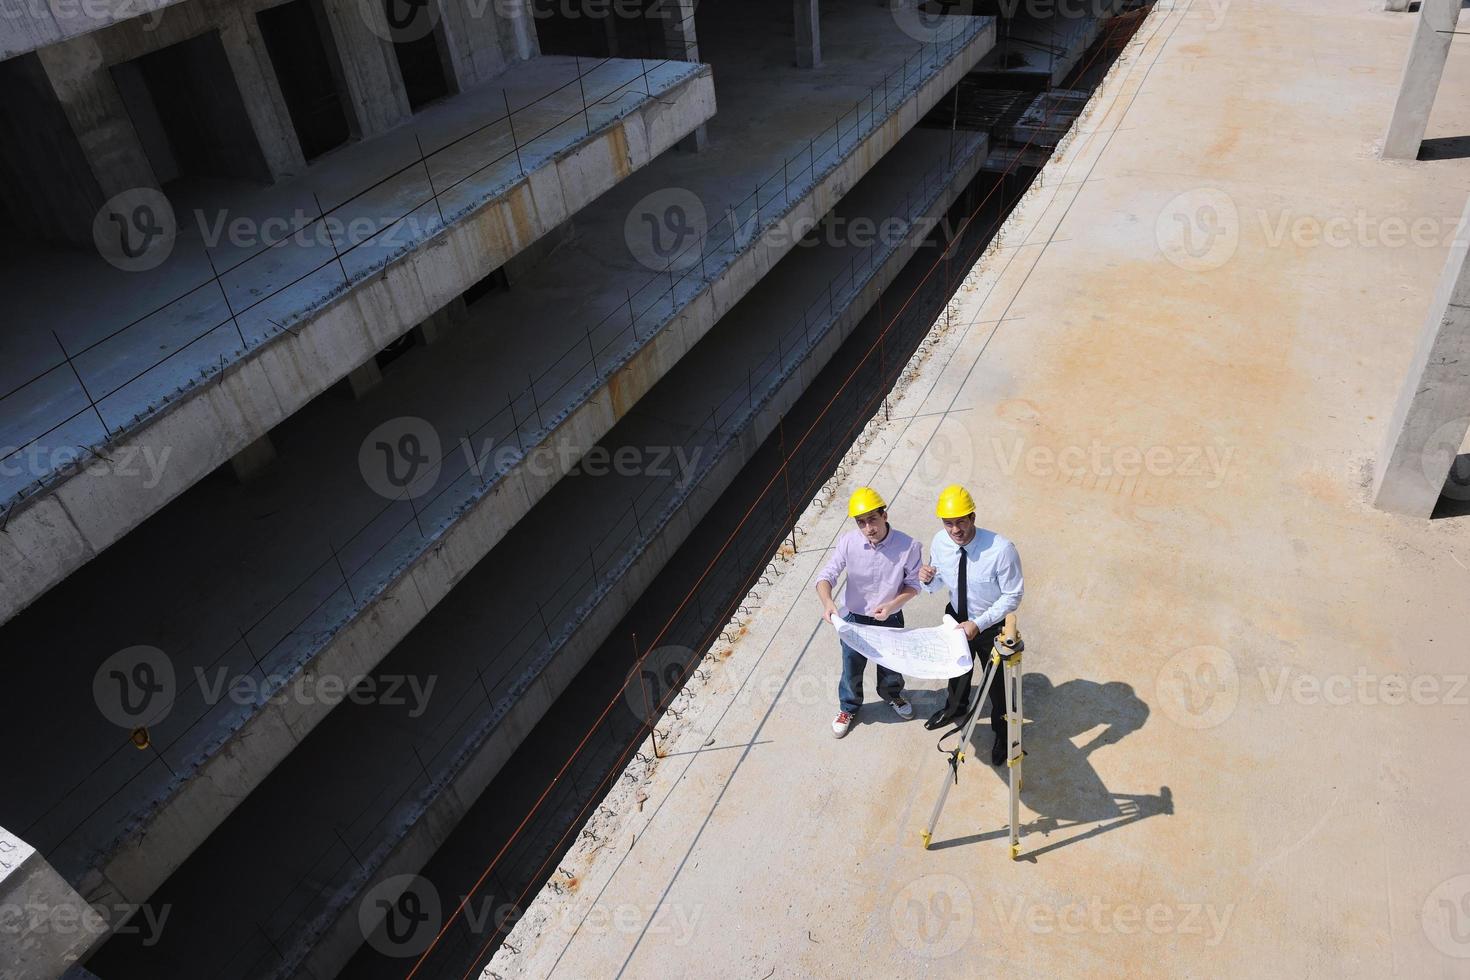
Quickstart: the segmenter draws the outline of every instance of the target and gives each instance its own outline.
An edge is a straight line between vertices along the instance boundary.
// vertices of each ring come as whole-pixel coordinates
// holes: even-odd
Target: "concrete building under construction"
[[[1080,663],[1027,667],[1030,830],[1139,848],[1213,793],[1259,803],[1253,788],[1180,778],[1112,808],[1080,805],[1075,735],[1112,725],[1084,754],[1148,727],[1150,703],[1189,733],[1252,718],[1274,745],[1198,743],[1219,777],[1311,737],[1256,706],[1242,686],[1279,659],[1250,639],[1244,622],[1267,617],[1307,670],[1359,615],[1306,581],[1305,561],[1350,524],[1365,551],[1398,556],[1381,669],[1453,680],[1447,617],[1465,613],[1464,593],[1445,586],[1419,632],[1406,626],[1463,529],[1467,343],[1465,29],[1458,0],[1371,0],[1220,2],[933,0],[102,0],[13,6],[0,19],[0,221],[8,315],[0,355],[0,727],[13,746],[0,791],[0,979],[672,975],[793,961],[802,972],[973,975],[978,932],[952,944],[908,923],[905,899],[978,902],[983,834],[903,858],[924,870],[896,875],[870,850],[927,800],[934,755],[908,727],[871,758],[907,780],[861,790],[858,740],[824,741],[837,644],[808,628],[809,573],[843,523],[826,505],[862,483],[879,487],[916,538],[933,534],[932,491],[958,481],[1025,535],[1028,644],[1079,651]],[[1425,897],[1427,950],[1397,924],[1361,947],[1316,919],[1293,941],[1247,915],[1220,949],[1171,953],[1170,972],[1217,971],[1246,944],[1296,966],[1407,963],[1453,973],[1458,919]],[[1112,903],[1193,902],[1207,869],[1171,841],[1148,890],[1105,848],[1073,847],[999,898],[1061,908],[1066,876],[1110,882]],[[1261,580],[1164,560],[1168,582],[1135,575],[1136,544],[1106,516],[1122,514],[1159,554],[1216,533],[1265,566]],[[1057,455],[1077,445],[1172,450],[1170,473],[1118,478],[1039,474],[1027,441]],[[1416,248],[1376,252],[1358,236],[1325,253],[1300,240],[1302,213],[1333,234],[1356,187],[1372,215],[1405,219]],[[1406,711],[1382,764],[1408,786],[1439,766],[1408,749],[1470,720],[1446,698],[1427,719]],[[1228,673],[1239,711],[1208,723],[1137,677],[1184,678],[1212,697]],[[1328,356],[1312,298],[1345,315],[1349,291],[1378,332]],[[1291,455],[1285,437],[1337,461],[1291,477],[1316,508],[1298,513],[1262,473]],[[1168,643],[1112,661],[1088,637],[1103,605],[1110,638],[1160,629]],[[1431,830],[1448,901],[1470,894],[1463,843]],[[1049,948],[1034,969],[1079,972],[1121,960],[1100,931],[1076,959]],[[1189,446],[1237,493],[1222,505],[1182,473]],[[1320,74],[1302,74],[1295,19],[1335,45]],[[841,887],[843,936],[797,935],[823,917],[822,883]],[[1423,856],[1401,856],[1411,885],[1385,884],[1392,901],[1429,894]],[[1275,507],[1291,553],[1254,539]],[[1437,814],[1467,799],[1463,779],[1431,792]],[[1369,919],[1376,901],[1355,877],[1347,913]],[[1264,408],[1281,386],[1309,394],[1278,417]],[[1342,593],[1366,599],[1368,572],[1340,569]],[[1159,611],[1162,602],[1193,610],[1199,637]],[[963,783],[951,808],[993,805]],[[1271,899],[1299,907],[1302,887],[1272,886]],[[1205,905],[1245,906],[1234,884]],[[847,879],[839,850],[876,877]],[[1367,717],[1316,719],[1336,734]],[[1291,322],[1298,345],[1262,326]]]

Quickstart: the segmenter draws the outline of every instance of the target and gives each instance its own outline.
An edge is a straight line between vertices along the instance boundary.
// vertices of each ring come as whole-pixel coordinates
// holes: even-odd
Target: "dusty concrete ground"
[[[1077,127],[955,301],[958,318],[895,407],[801,522],[807,536],[734,645],[663,742],[664,758],[620,781],[594,843],[582,842],[488,968],[496,976],[723,976],[1228,975],[1464,976],[1470,973],[1470,845],[1463,831],[1468,786],[1459,752],[1470,703],[1463,636],[1470,558],[1465,517],[1423,522],[1385,516],[1366,505],[1366,479],[1470,182],[1467,160],[1390,164],[1376,159],[1413,21],[1364,0],[1177,1],[1158,6]],[[844,742],[831,739],[838,657],[809,588],[853,486],[869,482],[889,494],[895,524],[928,539],[936,491],[953,479],[970,484],[983,522],[1016,540],[1026,567],[1027,756],[1022,861],[1007,860],[1004,783],[983,761],[991,737],[982,730],[928,852],[918,836],[946,769],[931,734],[872,703]],[[1470,132],[1470,52],[1455,45],[1429,137]],[[938,705],[937,684],[914,684],[917,717]],[[912,623],[938,619],[938,596],[910,604]],[[1399,220],[1425,233],[1405,245]]]

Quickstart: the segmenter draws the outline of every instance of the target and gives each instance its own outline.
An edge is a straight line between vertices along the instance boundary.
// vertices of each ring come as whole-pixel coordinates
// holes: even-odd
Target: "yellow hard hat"
[[[886,502],[875,490],[869,487],[860,487],[851,495],[849,503],[849,516],[854,518],[886,507]]]
[[[975,513],[976,506],[969,492],[962,486],[958,484],[952,484],[942,490],[937,502],[936,511],[937,516],[942,519],[950,519],[962,517]]]

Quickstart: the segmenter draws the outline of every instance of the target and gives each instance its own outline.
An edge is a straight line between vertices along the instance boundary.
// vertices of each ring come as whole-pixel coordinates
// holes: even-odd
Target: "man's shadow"
[[[1089,759],[1094,751],[1113,745],[1145,724],[1150,710],[1127,683],[1117,682],[1100,683],[1079,678],[1056,686],[1042,673],[1023,674],[1023,704],[1026,720],[1023,737],[1024,755],[1021,802],[1038,816],[1021,827],[1021,858],[1029,859],[1157,814],[1173,814],[1173,795],[1166,785],[1156,794],[1115,793],[1105,786]],[[967,757],[973,761],[988,760],[991,744],[987,707],[974,731]],[[1009,831],[1004,809],[996,816],[999,829],[931,844],[932,850],[1006,837]],[[992,768],[1007,785],[1010,771],[1003,766]],[[1037,845],[1036,834],[1048,839],[1060,834],[1066,835]],[[1080,744],[1075,740],[1103,726]]]

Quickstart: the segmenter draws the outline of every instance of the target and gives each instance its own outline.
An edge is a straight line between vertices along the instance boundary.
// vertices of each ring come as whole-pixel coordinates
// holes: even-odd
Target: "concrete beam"
[[[5,950],[4,977],[8,980],[51,980],[62,975],[85,951],[95,937],[95,931],[88,927],[97,917],[90,905],[59,875],[36,849],[5,829],[0,827],[0,912],[11,912],[0,919],[0,947]]]
[[[1470,202],[1467,203],[1396,405],[1377,464],[1372,495],[1374,506],[1396,513],[1427,519],[1433,511],[1470,426]]]
[[[818,0],[793,0],[795,29],[796,66],[804,68],[815,68],[821,65],[820,21]]]
[[[1380,154],[1385,159],[1417,159],[1448,56],[1461,5],[1460,0],[1423,0],[1401,79],[1399,92]]]

